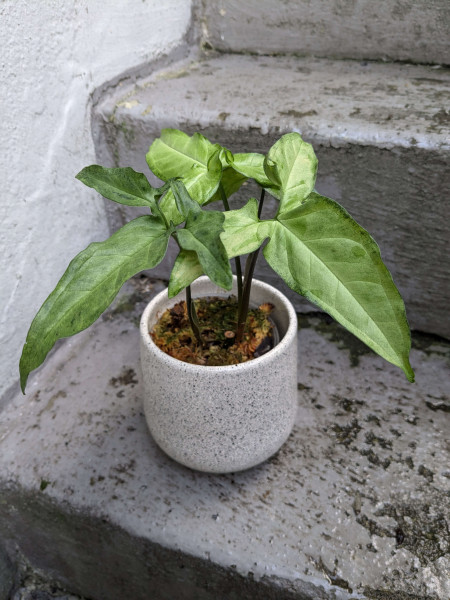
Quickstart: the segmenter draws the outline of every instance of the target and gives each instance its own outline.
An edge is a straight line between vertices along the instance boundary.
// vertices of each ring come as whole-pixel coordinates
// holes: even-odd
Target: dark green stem
[[[195,336],[200,347],[203,347],[199,325],[199,323],[195,308],[194,302],[191,295],[191,289],[190,285],[186,287],[186,303],[188,315],[189,320],[191,328]]]
[[[238,299],[238,307],[241,306],[243,290],[242,271],[240,259],[241,258],[237,257],[234,259],[235,263],[237,281]],[[225,210],[228,211],[230,210],[229,204],[222,183],[219,184],[219,189]]]
[[[245,274],[243,288],[242,303],[239,304],[237,329],[236,336],[236,343],[239,344],[242,340],[247,319],[253,275],[260,248],[248,255],[245,267]],[[258,219],[260,218],[266,190],[262,189],[260,199],[258,210]]]
[[[196,339],[201,348],[203,345],[199,325],[198,317],[197,316],[194,303],[192,299],[191,293],[191,289],[190,285],[186,287],[186,304],[188,316],[191,328]],[[176,235],[176,231],[172,232],[172,236],[175,240],[181,252],[181,247],[179,243]]]

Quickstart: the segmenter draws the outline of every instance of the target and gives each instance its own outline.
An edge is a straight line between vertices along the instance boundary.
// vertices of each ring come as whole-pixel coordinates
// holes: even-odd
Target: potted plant
[[[318,305],[385,359],[401,368],[411,382],[415,377],[409,362],[410,334],[403,302],[372,238],[338,203],[313,191],[318,163],[312,147],[297,133],[284,134],[265,155],[254,153],[233,153],[196,132],[192,137],[178,130],[166,129],[151,145],[146,157],[151,171],[165,183],[159,188],[152,187],[144,175],[127,168],[106,168],[96,165],[83,169],[76,177],[109,199],[125,205],[148,207],[150,214],[132,220],[103,242],[93,243],[75,257],[31,324],[20,362],[21,387],[24,393],[29,373],[40,365],[58,338],[68,337],[90,326],[110,304],[125,281],[137,273],[154,267],[163,259],[171,236],[179,247],[167,290],[156,297],[145,310],[141,324],[141,351],[145,390],[144,406],[149,427],[157,443],[173,458],[195,469],[217,472],[235,471],[253,466],[273,454],[287,438],[294,424],[296,401],[296,316],[290,303],[277,289],[252,279],[260,246],[267,262],[293,290]],[[206,326],[200,322],[195,298],[203,296],[222,297],[233,287],[238,300],[231,327]],[[260,347],[270,345],[271,333],[256,346],[249,329],[249,308],[252,303],[267,312],[274,306],[271,317],[281,339],[266,354]],[[164,353],[166,336],[158,347],[154,331],[158,320],[164,313],[171,320],[170,332],[188,344],[189,363]],[[228,198],[250,177],[262,188],[259,200],[252,198],[238,210],[229,210]],[[266,192],[278,200],[276,215],[269,219],[260,218]],[[214,352],[221,353],[225,362],[206,363]],[[215,201],[223,203],[223,211],[202,208]],[[211,329],[220,329],[217,341],[210,342]],[[237,349],[238,360],[230,365],[227,358]],[[234,259],[236,275],[234,282],[229,259]],[[214,310],[207,304],[202,309],[206,316]],[[239,258],[247,254],[244,273]],[[250,355],[239,352],[252,346]],[[254,317],[264,331],[261,318]],[[220,313],[219,322],[229,319]],[[180,302],[184,290],[185,304]]]

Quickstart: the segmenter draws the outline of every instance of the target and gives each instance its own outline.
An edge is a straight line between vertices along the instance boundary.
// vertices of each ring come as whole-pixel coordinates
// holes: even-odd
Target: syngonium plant
[[[179,130],[165,129],[151,145],[146,157],[150,170],[165,183],[159,189],[151,186],[145,175],[130,168],[109,168],[93,165],[82,170],[76,177],[110,200],[129,206],[146,207],[150,213],[130,221],[105,241],[92,243],[72,260],[63,276],[32,322],[20,360],[20,381],[24,392],[29,373],[40,365],[57,340],[77,333],[91,325],[111,303],[124,283],[138,272],[156,267],[165,255],[170,237],[174,238],[180,249],[170,276],[168,292],[170,298],[186,288],[187,307],[194,334],[201,345],[201,337],[190,292],[190,284],[204,273],[218,286],[230,291],[232,284],[231,258],[235,258],[238,287],[237,337],[242,336],[248,307],[251,282],[257,255],[264,242],[263,255],[270,266],[292,289],[323,309],[385,359],[402,369],[410,382],[414,381],[414,373],[409,362],[411,339],[403,301],[372,237],[335,201],[319,194],[314,189],[318,162],[312,147],[297,133],[284,134],[265,155],[257,153],[233,153],[198,133],[190,137]],[[242,208],[230,211],[227,199],[249,179],[253,179],[261,188],[260,200],[251,197]],[[278,200],[274,218],[261,219],[261,211],[266,191]],[[224,211],[204,210],[203,206],[216,201],[223,202]],[[239,258],[248,255],[243,276]]]

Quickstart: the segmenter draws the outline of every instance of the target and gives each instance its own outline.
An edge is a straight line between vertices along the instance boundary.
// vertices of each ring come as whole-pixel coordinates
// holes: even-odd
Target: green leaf
[[[238,191],[243,184],[247,181],[247,177],[236,171],[231,167],[225,167],[222,172],[221,182],[223,186],[226,197],[229,198],[236,192]],[[219,190],[217,190],[207,203],[207,204],[218,201],[222,201],[222,197]]]
[[[201,208],[190,196],[185,186],[181,180],[176,180],[174,179],[169,181],[170,189],[174,197],[176,206],[178,211],[183,218],[183,220],[186,220],[190,212],[195,213],[201,212]]]
[[[279,198],[281,194],[281,190],[280,189],[282,185],[277,165],[274,161],[266,157],[264,161],[264,170],[269,180],[274,188],[274,191],[277,197]]]
[[[148,181],[144,174],[136,172],[131,167],[119,168],[107,168],[97,165],[92,165],[85,168],[77,174],[76,178],[83,182],[87,186],[93,188],[103,196],[118,203],[130,206],[149,206],[155,215],[159,213],[156,200],[163,195],[168,187],[153,188]]]
[[[184,229],[178,229],[176,233],[178,242],[182,249],[196,252],[200,264],[206,275],[217,285],[228,290],[232,288],[232,276],[231,269],[224,246],[220,239],[220,234],[223,230],[224,214],[217,211],[201,210],[198,212],[189,212]]]
[[[229,163],[236,171],[248,178],[253,178],[261,187],[269,188],[273,186],[273,184],[266,174],[264,168],[264,162],[265,158],[264,155],[257,153],[239,153],[234,155]]]
[[[154,268],[163,258],[167,248],[169,233],[158,218],[151,216],[143,216],[137,218],[124,226],[105,241],[92,243],[72,260],[57,286],[44,303],[32,323],[24,346],[20,362],[20,376],[22,391],[24,391],[29,373],[40,365],[57,340],[78,333],[92,324],[110,304],[122,286],[131,277],[142,270]]]
[[[179,291],[188,285],[204,271],[216,284],[227,289],[231,289],[231,271],[224,246],[220,240],[220,234],[223,230],[224,213],[216,211],[203,211],[200,207],[189,195],[185,186],[181,180],[170,180],[170,185],[179,212],[185,220],[185,228],[176,230],[176,239],[183,250],[179,255],[170,278],[169,295],[175,290]]]
[[[265,173],[274,183],[279,180],[279,187],[275,185],[271,193],[280,200],[279,215],[287,212],[298,206],[313,191],[315,182],[318,162],[313,149],[311,145],[303,141],[299,133],[290,133],[281,137],[272,147],[267,154],[264,164]]]
[[[204,274],[203,269],[198,259],[197,253],[193,251],[181,250],[176,259],[170,277],[168,292],[169,298],[176,296],[179,292],[183,290],[200,276]]]
[[[312,193],[306,201],[292,211],[279,214],[276,220],[271,221],[270,240],[264,249],[264,255],[269,264],[286,282],[291,288],[322,308],[386,360],[402,368],[409,380],[414,381],[414,373],[409,363],[410,335],[403,302],[389,272],[382,261],[378,246],[366,231],[358,225],[339,204],[316,193]]]
[[[229,150],[227,148],[221,147],[220,155],[220,158],[223,169],[227,168],[233,159],[233,153]]]
[[[185,133],[175,129],[163,129],[161,132],[161,137],[156,139],[150,147],[146,157],[147,162],[150,168],[155,175],[164,181],[173,178],[191,176],[193,170],[198,169],[201,171],[206,171],[210,157],[222,148],[218,145],[214,145],[198,132],[191,137]]]
[[[258,202],[255,198],[251,198],[245,206],[240,209],[225,212],[224,230],[221,235],[221,239],[225,247],[229,259],[238,256],[252,252],[259,248],[262,243],[269,233],[271,225],[268,221],[259,221],[258,216]]]
[[[206,168],[194,168],[181,178],[189,194],[196,202],[200,206],[207,204],[218,188],[222,173],[222,167],[220,157],[221,150],[219,146],[209,158]],[[184,220],[182,215],[177,208],[175,199],[171,189],[165,195],[161,201],[159,207],[164,214],[168,222],[172,221],[176,226]]]

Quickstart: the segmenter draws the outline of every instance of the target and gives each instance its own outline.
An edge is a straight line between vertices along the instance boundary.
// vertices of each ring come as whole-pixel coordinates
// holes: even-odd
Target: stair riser
[[[272,0],[221,0],[220,4],[216,2],[205,3],[205,27],[209,44],[215,48],[228,52],[244,52],[265,54],[278,53],[290,53],[337,58],[397,60],[419,63],[449,64],[450,60],[449,41],[450,6],[447,0],[439,0],[432,2],[414,2],[410,0],[380,0],[373,2],[366,0],[349,0],[342,2],[330,2],[326,0],[286,0],[278,4],[275,11]]]

